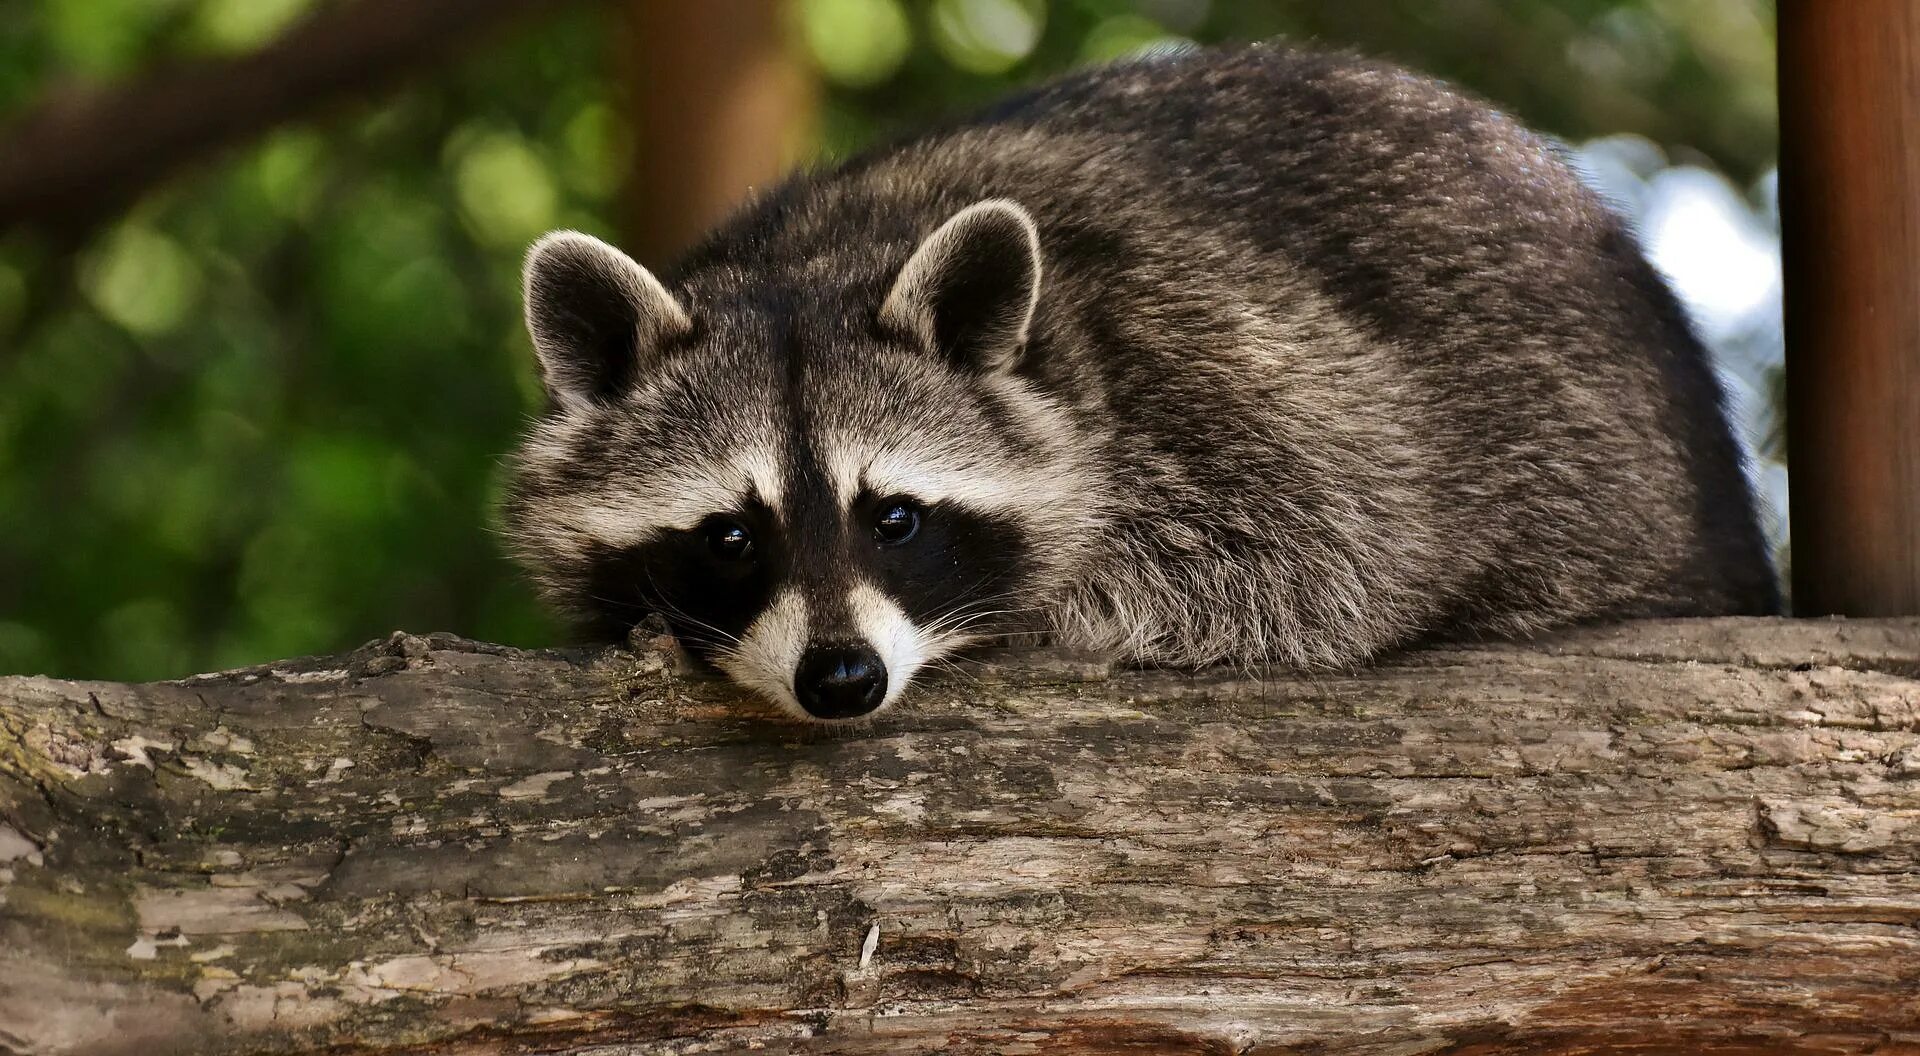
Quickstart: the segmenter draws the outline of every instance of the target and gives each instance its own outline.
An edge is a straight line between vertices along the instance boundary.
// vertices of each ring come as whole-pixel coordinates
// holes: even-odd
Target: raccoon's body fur
[[[508,510],[509,526],[552,596],[610,635],[656,610],[743,682],[814,715],[857,714],[894,698],[918,665],[977,636],[1030,626],[1131,660],[1182,665],[1232,660],[1334,668],[1436,637],[1516,636],[1595,618],[1774,612],[1775,584],[1714,375],[1679,306],[1638,251],[1632,236],[1539,137],[1434,81],[1365,60],[1264,46],[1149,60],[1081,73],[1015,98],[979,117],[782,184],[725,223],[660,283],[615,250],[579,235],[549,236],[528,259],[529,315],[554,405],[522,449]]]

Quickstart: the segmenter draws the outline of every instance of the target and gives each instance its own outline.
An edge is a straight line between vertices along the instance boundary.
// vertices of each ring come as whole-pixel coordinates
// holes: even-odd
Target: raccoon
[[[1742,463],[1706,353],[1630,233],[1540,136],[1443,84],[1376,61],[1265,45],[1136,61],[1066,76],[973,117],[777,185],[713,232],[661,279],[601,240],[561,231],[534,244],[525,263],[526,314],[550,405],[515,457],[504,519],[546,594],[597,637],[614,638],[658,612],[697,654],[798,717],[845,721],[893,703],[926,664],[968,646],[1030,631],[1143,664],[1274,663],[1300,669],[1339,669],[1430,640],[1525,636],[1576,622],[1645,616],[1773,613],[1779,604]]]

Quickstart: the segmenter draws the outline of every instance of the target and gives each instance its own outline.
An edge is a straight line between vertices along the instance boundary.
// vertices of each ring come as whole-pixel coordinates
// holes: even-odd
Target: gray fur
[[[1495,111],[1431,80],[1369,61],[1264,46],[1143,61],[1078,74],[1002,104],[987,114],[789,181],[737,214],[667,276],[661,293],[690,317],[690,334],[644,323],[595,401],[545,340],[546,376],[568,378],[517,459],[507,523],[554,600],[587,611],[590,565],[608,552],[687,527],[706,507],[766,493],[795,556],[783,575],[813,613],[835,613],[867,557],[843,518],[866,474],[921,479],[1017,538],[1023,563],[994,601],[1076,644],[1155,664],[1274,661],[1309,669],[1348,666],[1426,639],[1523,635],[1597,618],[1774,612],[1778,601],[1740,462],[1703,349],[1627,231],[1542,140]],[[931,236],[962,211],[988,200],[986,232],[960,249],[998,255],[970,287],[935,269],[953,250]],[[528,284],[592,304],[608,294],[546,271],[535,253]],[[1022,286],[1019,229],[1038,231],[1037,282]],[[529,305],[537,340],[555,305]]]

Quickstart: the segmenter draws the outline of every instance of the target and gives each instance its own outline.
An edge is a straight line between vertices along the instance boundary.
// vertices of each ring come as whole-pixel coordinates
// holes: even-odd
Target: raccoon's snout
[[[888,676],[885,663],[873,649],[863,645],[853,647],[837,646],[811,647],[803,654],[794,678],[795,694],[801,705],[809,714],[821,719],[848,719],[868,714],[878,708],[887,696]]]

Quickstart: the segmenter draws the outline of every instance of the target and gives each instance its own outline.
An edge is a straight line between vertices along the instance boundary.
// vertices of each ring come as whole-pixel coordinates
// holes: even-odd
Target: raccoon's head
[[[616,639],[651,612],[664,616],[692,651],[790,711],[814,719],[852,719],[893,702],[925,663],[981,638],[1028,626],[1088,545],[1100,515],[1070,414],[1020,374],[1042,279],[1039,237],[1027,212],[1008,201],[987,201],[961,211],[915,246],[875,247],[872,275],[826,266],[706,269],[671,290],[623,253],[584,234],[555,232],[531,248],[524,273],[528,320],[550,404],[519,450],[505,515],[512,537],[549,596],[599,638]]]

